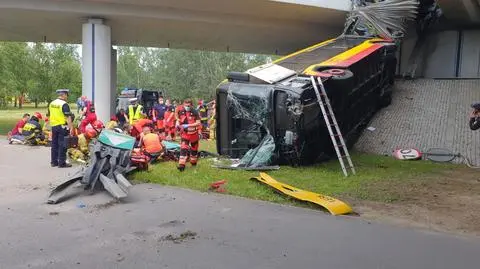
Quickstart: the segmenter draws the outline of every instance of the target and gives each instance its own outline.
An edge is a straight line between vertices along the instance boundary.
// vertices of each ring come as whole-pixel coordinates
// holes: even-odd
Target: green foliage
[[[141,88],[162,89],[168,98],[183,99],[188,97],[208,99],[212,99],[215,94],[215,88],[221,81],[225,79],[228,72],[233,71],[242,71],[262,64],[272,60],[271,56],[220,52],[195,51],[175,49],[163,49],[120,47],[118,51],[117,82],[119,88],[132,87]]]
[[[41,102],[47,102],[53,99],[55,90],[59,88],[67,88],[71,89],[73,99],[79,96],[81,92],[81,71],[80,64],[75,45],[57,44],[47,44],[41,43],[31,44],[16,42],[0,42],[0,107],[6,107],[8,102],[13,97],[24,95],[31,101],[36,103]]]
[[[71,101],[74,101],[81,93],[81,71],[79,57],[76,52],[76,48],[74,45],[58,44],[49,45],[41,43],[37,43],[32,47],[33,62],[36,71],[34,75],[35,82],[29,93],[30,98],[41,102],[42,101],[48,102],[55,98],[55,89],[66,88],[71,90]]]
[[[127,87],[137,88],[160,89],[170,98],[181,99],[189,97],[193,98],[212,99],[215,94],[216,86],[225,79],[228,71],[244,71],[272,60],[271,56],[220,52],[194,51],[174,49],[161,49],[130,47],[118,47],[117,84],[119,89]],[[33,102],[38,103],[51,101],[55,96],[55,90],[61,88],[67,88],[71,90],[70,101],[75,101],[81,94],[81,71],[80,58],[77,52],[77,45],[60,44],[0,42],[0,107],[5,107],[15,97],[23,95]]]

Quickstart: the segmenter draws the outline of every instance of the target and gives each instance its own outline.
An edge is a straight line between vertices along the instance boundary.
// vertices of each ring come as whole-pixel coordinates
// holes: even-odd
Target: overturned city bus
[[[321,78],[347,146],[351,147],[376,111],[390,104],[396,66],[396,45],[393,40],[344,35],[321,43],[289,55],[274,62],[242,73],[233,72],[228,75],[228,79],[217,87],[217,149],[219,154],[233,158],[240,158],[262,145],[269,144],[273,150],[271,156],[270,163],[297,165],[306,165],[328,159],[335,155],[334,149],[319,105],[310,78],[312,76]]]

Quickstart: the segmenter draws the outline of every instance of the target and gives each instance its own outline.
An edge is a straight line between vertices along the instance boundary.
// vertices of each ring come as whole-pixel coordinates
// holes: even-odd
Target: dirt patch
[[[352,204],[357,212],[364,218],[385,221],[393,223],[461,234],[466,234],[480,236],[480,177],[477,170],[466,168],[457,168],[432,175],[404,180],[388,180],[376,182],[364,187],[366,192],[372,194],[374,199],[363,200],[354,198]]]
[[[171,241],[177,244],[178,244],[190,239],[191,240],[195,239],[197,235],[197,233],[189,230],[185,232],[184,232],[179,235],[171,234],[169,234],[160,238],[160,241]]]

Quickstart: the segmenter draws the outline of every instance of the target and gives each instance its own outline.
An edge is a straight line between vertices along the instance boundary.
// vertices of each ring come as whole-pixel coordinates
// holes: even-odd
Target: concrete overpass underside
[[[106,121],[114,111],[114,101],[116,90],[116,52],[112,49],[112,45],[148,46],[152,47],[198,49],[204,50],[272,54],[286,54],[338,35],[343,27],[346,14],[352,4],[349,0],[173,0],[1,0],[0,5],[0,40],[82,44],[82,93],[94,101],[99,118]]]
[[[113,45],[124,45],[200,49],[220,51],[245,52],[271,54],[285,54],[339,34],[343,26],[345,16],[350,4],[350,0],[322,1],[310,1],[306,0],[290,1],[250,0],[176,0],[41,0],[1,0],[0,5],[0,40],[78,43],[82,43],[82,24],[90,17],[99,17],[105,19],[105,24],[111,27],[111,40]]]

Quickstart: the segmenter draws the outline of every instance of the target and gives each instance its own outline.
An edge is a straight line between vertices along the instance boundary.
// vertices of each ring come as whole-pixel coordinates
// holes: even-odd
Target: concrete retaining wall
[[[364,152],[390,155],[395,148],[417,148],[424,151],[430,148],[446,148],[466,156],[476,165],[480,165],[480,130],[472,131],[469,127],[469,114],[471,110],[470,105],[476,101],[480,101],[480,80],[440,80],[421,79],[412,81],[397,81],[393,96],[393,101],[391,105],[378,112],[369,125],[377,129],[373,131],[365,130],[355,146],[355,149]]]

